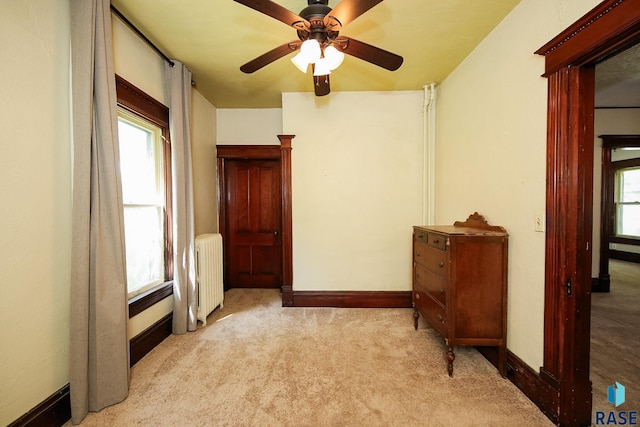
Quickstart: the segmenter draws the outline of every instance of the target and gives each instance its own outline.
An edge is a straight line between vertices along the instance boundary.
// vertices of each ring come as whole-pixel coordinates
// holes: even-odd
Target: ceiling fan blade
[[[400,56],[382,49],[348,37],[339,36],[334,43],[334,46],[339,50],[345,53],[356,57],[391,71],[397,70],[403,64],[403,58]]]
[[[241,66],[240,70],[245,73],[252,73],[298,49],[302,42],[298,40],[286,43],[275,48],[256,58]]]
[[[316,96],[324,96],[330,94],[330,88],[329,75],[323,75],[321,76],[313,76],[314,87],[314,91]]]
[[[305,31],[309,32],[310,22],[278,4],[268,0],[233,0],[282,22],[299,30]]]
[[[342,0],[334,9],[325,16],[324,23],[327,29],[333,31],[338,31],[343,27],[382,1],[383,0]]]

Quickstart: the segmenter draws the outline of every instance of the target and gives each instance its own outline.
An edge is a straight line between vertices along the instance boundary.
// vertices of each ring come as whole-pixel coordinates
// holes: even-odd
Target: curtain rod
[[[172,68],[176,64],[169,58],[156,46],[133,24],[118,10],[111,4],[110,7],[113,12],[128,26],[140,37],[151,47],[164,59],[169,63]]]

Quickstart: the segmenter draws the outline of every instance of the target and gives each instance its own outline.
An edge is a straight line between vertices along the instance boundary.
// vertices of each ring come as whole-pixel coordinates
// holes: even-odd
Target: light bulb
[[[344,53],[340,51],[333,46],[329,46],[324,49],[324,57],[327,61],[330,70],[334,70],[340,66],[343,61],[344,57]]]
[[[331,72],[329,65],[329,63],[326,58],[320,58],[314,65],[314,71],[313,75],[316,76],[322,76],[330,74]]]

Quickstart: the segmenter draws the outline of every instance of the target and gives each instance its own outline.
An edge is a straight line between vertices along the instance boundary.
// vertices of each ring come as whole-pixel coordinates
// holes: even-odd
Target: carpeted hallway
[[[553,424],[511,382],[501,377],[495,368],[474,349],[460,348],[457,352],[453,379],[447,376],[442,339],[421,322],[419,331],[413,330],[412,309],[368,309],[282,308],[279,292],[275,290],[234,289],[226,293],[224,307],[210,314],[207,326],[186,335],[169,337],[132,368],[130,397],[120,404],[87,416],[82,426],[119,426],[142,425],[168,426],[548,426]]]

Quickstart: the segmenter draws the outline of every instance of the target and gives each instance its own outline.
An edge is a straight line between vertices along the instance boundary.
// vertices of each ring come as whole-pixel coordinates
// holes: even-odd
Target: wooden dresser
[[[503,227],[489,225],[481,215],[475,213],[463,222],[455,222],[453,226],[415,226],[413,236],[413,288],[414,326],[417,330],[419,314],[444,337],[447,348],[448,372],[450,377],[453,373],[454,347],[461,345],[498,347],[498,369],[502,377],[506,376],[506,340],[508,235]]]

